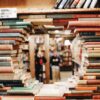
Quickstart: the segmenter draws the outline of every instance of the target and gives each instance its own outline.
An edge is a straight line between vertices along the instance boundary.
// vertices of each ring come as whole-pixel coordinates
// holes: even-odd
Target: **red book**
[[[94,45],[97,44],[95,45],[100,45],[100,42],[86,42],[82,44],[87,45]]]
[[[100,69],[100,66],[87,66],[88,69]]]
[[[67,100],[63,97],[55,97],[43,96],[36,96],[35,95],[34,100]]]
[[[92,96],[92,94],[90,93],[73,93],[75,94],[70,93],[66,93],[63,95],[67,97],[68,96],[81,96],[85,97],[88,96]]]
[[[91,100],[100,100],[100,94],[95,94],[94,96],[93,94],[93,99]]]
[[[87,84],[90,85],[88,84],[93,85],[97,85],[95,84],[100,85],[100,80],[87,80]]]
[[[69,21],[68,25],[68,29],[71,29],[81,27],[85,28],[86,27],[96,27],[94,28],[99,27],[100,27],[100,21]]]
[[[69,21],[77,21],[79,19],[75,18],[68,18],[66,19],[54,19],[53,21],[54,25],[59,26],[63,25],[67,25]]]
[[[79,90],[97,90],[97,87],[93,87],[89,86],[91,87],[85,86],[78,86],[74,89]]]
[[[100,14],[74,14],[74,16],[73,14],[74,18],[99,18],[100,16]]]
[[[100,29],[98,28],[76,28],[74,31],[75,34],[82,32],[96,32],[95,35],[98,36],[99,35],[100,37]],[[99,33],[98,34],[98,32],[99,32]]]

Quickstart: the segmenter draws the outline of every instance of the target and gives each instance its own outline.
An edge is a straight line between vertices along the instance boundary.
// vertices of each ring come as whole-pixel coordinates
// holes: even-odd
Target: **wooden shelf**
[[[19,10],[21,9],[18,10],[18,14],[65,14],[70,13],[74,14],[77,13],[75,14],[80,13],[84,13],[82,14],[86,13],[84,14],[88,13],[86,14],[90,13],[92,14],[99,13],[100,15],[100,8],[96,8],[90,9],[91,8],[87,9],[36,9],[32,8],[34,9],[30,8],[29,9],[27,8],[23,9]]]

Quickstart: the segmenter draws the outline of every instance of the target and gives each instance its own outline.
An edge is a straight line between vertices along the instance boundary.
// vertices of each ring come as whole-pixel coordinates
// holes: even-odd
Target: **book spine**
[[[95,8],[96,5],[98,0],[92,0],[91,4],[89,8]]]
[[[89,76],[87,75],[96,76],[100,76],[100,73],[85,73],[85,75],[86,75]]]
[[[62,9],[67,1],[68,0],[61,0],[63,1],[59,4],[58,9]]]
[[[98,94],[94,94],[92,100],[100,100],[100,95]]]
[[[90,4],[92,1],[93,0],[87,0],[84,5],[83,8],[88,8]]]
[[[98,69],[87,69],[87,71],[85,72],[90,73],[95,72],[96,73],[100,73],[100,70]]]
[[[81,8],[85,2],[87,0],[80,0],[76,7],[77,8]]]
[[[97,90],[97,87],[90,87],[92,86],[88,87],[82,86],[84,87],[81,86],[79,86],[74,89],[79,90]]]
[[[73,18],[73,14],[53,14],[49,15],[49,13],[46,17],[46,18],[50,18],[59,19],[65,18],[65,19],[69,18]]]
[[[83,79],[86,80],[94,80],[98,79],[99,81],[100,77],[100,76],[83,76]]]
[[[59,97],[55,96],[55,97],[50,96],[52,97],[48,96],[35,96],[34,99],[37,100],[65,100],[65,98],[64,97],[60,97],[58,96]]]
[[[76,8],[76,6],[79,2],[81,0],[74,0],[74,1],[71,6],[70,8]]]
[[[70,7],[74,0],[68,0],[68,1],[64,6],[64,8],[70,8]]]
[[[89,66],[86,68],[91,69],[100,69],[100,67],[98,66]]]
[[[58,7],[62,1],[63,0],[57,0],[55,5],[54,8],[57,9],[58,9]]]

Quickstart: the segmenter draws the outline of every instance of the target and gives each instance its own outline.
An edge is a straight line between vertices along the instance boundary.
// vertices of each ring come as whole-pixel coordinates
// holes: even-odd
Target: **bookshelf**
[[[100,8],[86,9],[54,9],[54,6],[56,2],[56,0],[1,0],[0,3],[0,8],[17,8],[17,14],[20,15],[41,15],[56,14],[73,14],[71,15],[78,14],[84,14],[82,15],[87,14],[98,14],[98,17],[100,17]],[[34,64],[33,60],[34,56],[34,51],[33,53],[34,49],[34,42],[30,41],[34,39],[29,39],[29,43],[30,49],[29,47],[30,55],[30,68],[32,76],[34,77],[34,71],[35,73],[34,66],[33,67]],[[49,70],[47,70],[47,72],[46,72],[49,79]],[[63,36],[63,37],[68,38],[73,38],[69,36],[70,37],[68,37],[64,35]],[[44,44],[47,45],[48,48],[48,42],[47,42]],[[46,56],[49,58],[49,57],[47,54]],[[46,38],[49,38],[47,35]],[[46,63],[49,64],[49,63],[50,62]],[[49,51],[48,49],[47,52]]]
[[[22,9],[22,11],[20,11],[19,9],[18,14],[56,14],[54,13],[59,14],[64,14],[65,13],[66,14],[71,13],[75,14],[76,13],[84,13],[82,14],[87,13],[93,13],[91,14],[96,13],[100,13],[100,8],[93,8],[89,9],[91,8],[87,9],[35,9],[34,11],[34,8],[29,10],[26,8],[27,9]]]

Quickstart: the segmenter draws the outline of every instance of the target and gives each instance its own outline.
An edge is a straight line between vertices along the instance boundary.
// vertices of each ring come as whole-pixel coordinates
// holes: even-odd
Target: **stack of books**
[[[64,9],[77,8],[75,9],[80,8],[99,8],[99,4],[98,6],[99,0],[57,0],[56,5],[55,3],[55,8],[58,9]]]
[[[5,95],[13,95],[13,93],[8,92],[8,90],[10,91],[12,88],[17,87],[15,88],[19,87],[23,87],[24,88],[26,78],[28,80],[27,76],[29,75],[23,75],[28,72],[27,71],[24,65],[24,58],[23,60],[25,52],[23,52],[23,48],[22,48],[24,44],[27,40],[28,39],[28,35],[31,33],[32,29],[31,30],[32,26],[31,23],[27,22],[25,22],[21,19],[1,19],[0,22],[0,83],[1,85],[0,94]],[[17,95],[17,94],[14,93],[14,95]],[[18,94],[21,95],[21,93]],[[21,77],[24,76],[26,77]],[[5,98],[4,100],[6,100]]]
[[[94,21],[75,21],[69,22],[68,27],[69,28],[73,31],[76,36],[76,37],[73,43],[73,47],[71,47],[75,49],[73,50],[74,58],[76,60],[75,64],[76,62],[77,64],[77,60],[80,67],[79,68],[79,73],[80,79],[77,86],[74,88],[69,88],[74,91],[74,92],[69,95],[68,93],[68,98],[73,98],[71,99],[75,98],[74,99],[76,98],[81,99],[85,98],[88,99],[96,98],[94,99],[100,99],[100,77],[99,79],[100,75],[100,61],[99,63],[100,59],[100,53],[99,55],[100,44],[100,29],[99,31],[100,26],[99,21],[98,21],[92,20]]]

